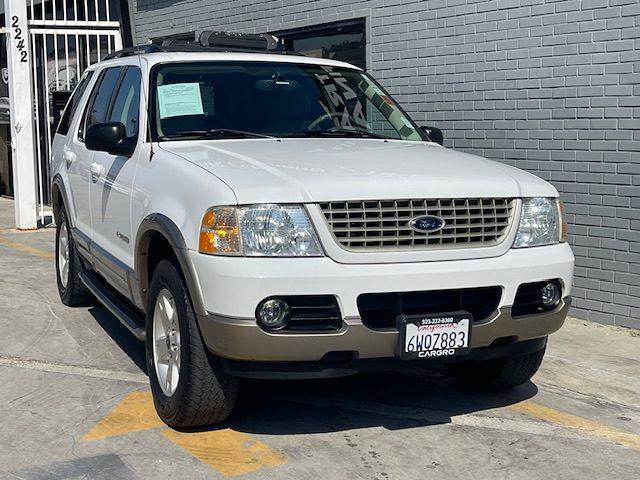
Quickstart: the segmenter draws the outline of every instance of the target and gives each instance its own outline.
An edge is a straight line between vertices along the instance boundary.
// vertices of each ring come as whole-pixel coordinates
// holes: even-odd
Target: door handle
[[[103,167],[100,163],[96,162],[92,162],[90,166],[90,170],[92,181],[95,182],[102,176],[103,171]]]
[[[67,168],[69,168],[71,164],[75,161],[76,157],[76,155],[73,151],[69,150],[65,150],[64,153],[63,157],[66,163]]]

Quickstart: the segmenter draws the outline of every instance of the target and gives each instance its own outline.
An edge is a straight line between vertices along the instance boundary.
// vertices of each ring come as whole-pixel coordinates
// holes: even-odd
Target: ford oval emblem
[[[430,216],[426,215],[417,217],[416,217],[409,221],[408,226],[412,229],[417,232],[424,233],[431,233],[436,232],[440,230],[445,226],[445,222],[442,218],[435,216]]]

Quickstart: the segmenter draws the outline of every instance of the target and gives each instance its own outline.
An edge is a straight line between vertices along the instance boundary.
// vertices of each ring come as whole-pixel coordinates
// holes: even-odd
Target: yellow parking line
[[[197,432],[180,432],[166,428],[164,424],[157,415],[150,392],[135,391],[129,394],[96,425],[82,437],[80,441],[92,441],[149,429],[162,429],[160,433],[165,437],[182,448],[205,464],[213,468],[225,476],[230,477],[252,472],[264,468],[280,466],[288,462],[286,457],[248,434],[227,429]]]
[[[566,427],[579,430],[614,442],[623,446],[640,451],[640,435],[633,434],[615,429],[606,425],[571,414],[563,412],[529,401],[524,401],[508,407],[511,409],[529,416],[557,424]]]
[[[179,432],[174,430],[163,430],[162,434],[176,444],[180,446],[202,462],[228,477],[243,475],[264,468],[271,468],[285,464],[287,460],[283,455],[247,434],[227,429],[222,430],[192,433]]]
[[[164,426],[164,424],[157,415],[149,392],[133,392],[128,395],[105,417],[87,433],[81,439],[81,441],[91,441],[124,434],[132,432],[156,428]]]
[[[43,258],[50,259],[54,259],[54,254],[40,249],[19,243],[8,240],[5,238],[0,237],[0,244],[9,248]]]

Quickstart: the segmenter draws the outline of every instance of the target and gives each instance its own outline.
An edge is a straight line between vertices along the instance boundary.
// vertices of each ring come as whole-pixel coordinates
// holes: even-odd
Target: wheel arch
[[[152,272],[149,267],[156,259],[152,257],[160,251],[171,255],[177,262],[183,276],[196,314],[202,316],[207,314],[196,273],[188,254],[188,249],[179,228],[171,219],[164,215],[156,213],[149,215],[142,221],[137,234],[134,260],[135,268],[139,283],[139,298],[142,306],[146,308],[148,304],[148,295]]]
[[[67,194],[64,182],[60,174],[56,174],[52,180],[51,188],[52,208],[55,222],[59,223],[59,213],[62,206],[64,206],[67,212],[67,217],[71,227],[74,227],[74,222],[73,215],[71,215],[69,211],[70,205],[68,201]]]

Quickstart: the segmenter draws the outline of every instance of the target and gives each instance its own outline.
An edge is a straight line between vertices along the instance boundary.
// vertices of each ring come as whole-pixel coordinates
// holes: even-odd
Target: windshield
[[[423,137],[418,128],[402,110],[371,77],[358,70],[326,66],[283,63],[251,62],[195,62],[162,64],[155,68],[152,75],[151,132],[153,141],[208,138],[323,137],[383,138],[422,141]]]

